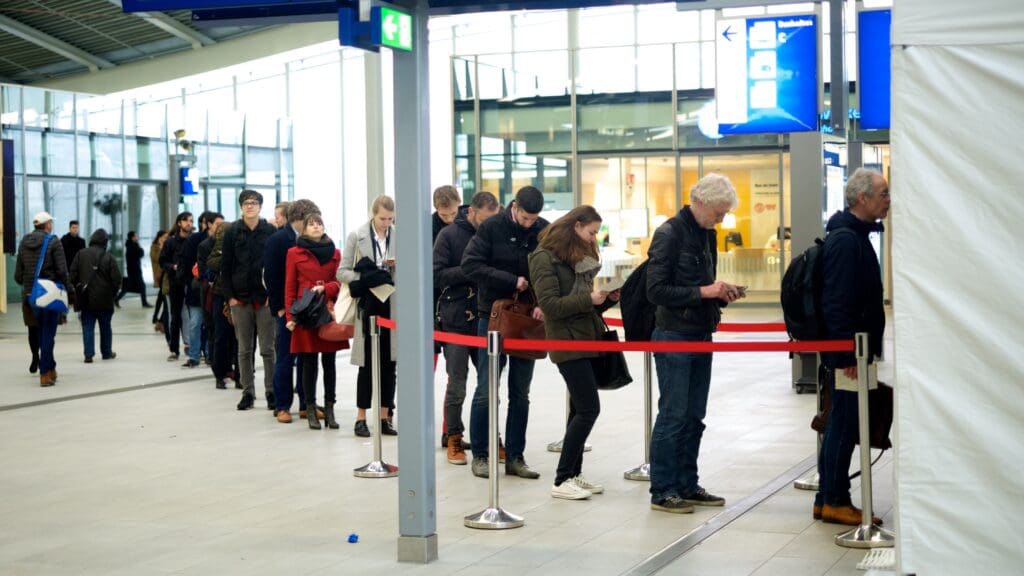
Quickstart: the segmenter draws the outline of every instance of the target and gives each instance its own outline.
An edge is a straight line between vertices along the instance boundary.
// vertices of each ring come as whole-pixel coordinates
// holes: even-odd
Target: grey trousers
[[[275,360],[276,323],[270,312],[269,307],[264,305],[256,309],[250,304],[245,303],[231,306],[231,314],[238,345],[239,382],[243,385],[243,393],[255,396],[254,385],[254,359],[253,352],[254,342],[253,333],[258,337],[260,352],[263,361],[265,393],[270,396],[273,392],[273,380]]]
[[[449,435],[463,434],[465,429],[462,417],[463,406],[466,394],[466,384],[468,376],[468,365],[471,359],[475,368],[477,368],[477,354],[475,349],[471,351],[468,347],[446,343],[443,348],[448,378],[448,383],[444,403],[444,411],[446,430]]]

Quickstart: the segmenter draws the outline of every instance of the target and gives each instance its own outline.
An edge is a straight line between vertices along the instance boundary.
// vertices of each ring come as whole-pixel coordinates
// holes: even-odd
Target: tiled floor
[[[0,574],[274,574],[351,573],[379,568],[414,574],[624,574],[715,516],[721,509],[702,509],[692,515],[670,515],[649,510],[647,484],[622,480],[622,472],[643,460],[640,355],[630,360],[637,384],[602,395],[603,411],[590,440],[595,449],[586,455],[585,473],[606,485],[606,493],[584,502],[555,501],[547,494],[558,457],[544,447],[560,437],[564,412],[564,385],[552,363],[538,362],[532,389],[526,460],[543,475],[538,482],[502,476],[501,506],[526,518],[524,528],[494,532],[465,529],[462,519],[487,505],[488,483],[472,476],[468,468],[452,466],[436,450],[438,560],[427,565],[397,564],[397,480],[355,479],[350,471],[372,458],[371,443],[352,436],[353,409],[340,410],[341,431],[310,431],[303,423],[277,424],[259,399],[255,411],[236,412],[237,392],[216,390],[206,368],[186,369],[165,361],[166,348],[134,300],[115,315],[115,361],[82,362],[80,328],[74,320],[58,334],[59,385],[44,390],[27,370],[27,346],[17,310],[0,317],[0,358],[5,369],[0,394]],[[813,454],[815,439],[807,425],[815,403],[810,395],[795,395],[790,388],[790,360],[782,353],[717,354],[701,458],[702,484],[735,504]],[[786,487],[664,567],[658,574],[860,574],[854,567],[865,552],[835,547],[831,536],[841,529],[809,518],[813,494]],[[891,467],[886,456],[875,469],[876,509],[891,524]],[[353,406],[355,370],[339,355],[339,405]],[[729,308],[728,320],[774,320],[777,311]],[[19,407],[37,401],[164,382],[172,384]],[[400,465],[394,438],[384,439],[385,460]],[[444,378],[439,366],[435,389],[439,417]],[[724,335],[720,338],[777,339],[779,335]],[[351,533],[359,534],[359,543],[346,542]]]

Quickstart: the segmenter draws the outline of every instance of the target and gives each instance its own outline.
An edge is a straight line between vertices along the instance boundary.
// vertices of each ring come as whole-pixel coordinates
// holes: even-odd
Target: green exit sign
[[[381,6],[380,11],[380,45],[407,51],[412,51],[413,33],[413,27],[412,18],[409,14],[390,8]]]

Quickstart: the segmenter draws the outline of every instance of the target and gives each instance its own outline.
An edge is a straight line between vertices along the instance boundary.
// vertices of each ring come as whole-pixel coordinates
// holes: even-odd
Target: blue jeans
[[[851,504],[849,471],[854,450],[859,432],[858,423],[858,398],[856,392],[835,389],[834,380],[834,371],[826,369],[823,373],[823,386],[827,386],[831,394],[831,407],[818,458],[819,489],[814,502],[818,505],[842,506]]]
[[[286,326],[287,322],[285,316],[276,317],[277,328],[275,350],[276,357],[274,369],[273,385],[275,404],[275,410],[281,410],[290,411],[293,396],[296,390],[295,381],[302,383],[302,367],[301,362],[297,362],[297,355],[290,353],[290,342],[292,332],[288,330]],[[303,387],[299,384],[297,391],[299,398],[299,410],[305,409],[305,398]],[[293,379],[296,369],[298,372],[297,376]]]
[[[40,348],[39,373],[42,374],[55,370],[56,366],[54,354],[55,337],[60,319],[61,313],[37,308],[33,307],[33,312],[39,326]]]
[[[200,355],[204,352],[203,339],[203,312],[201,307],[189,305],[185,307],[187,310],[188,319],[189,347],[188,355],[189,359],[198,362],[200,359]]]
[[[523,455],[526,441],[526,431],[529,414],[529,395],[535,361],[500,355],[500,370],[509,364],[509,376],[508,409],[506,421],[505,442],[507,456],[510,461]],[[472,452],[474,458],[488,457],[488,427],[489,423],[488,404],[489,399],[488,386],[488,358],[486,348],[480,348],[477,376],[477,384],[470,411],[470,435],[472,439]],[[477,334],[483,336],[487,334],[488,319],[484,317],[478,321]]]
[[[659,391],[658,412],[651,438],[650,460],[651,500],[657,502],[671,496],[687,497],[698,489],[698,471],[697,464],[710,386],[712,353],[654,353]],[[690,342],[711,341],[711,333],[687,333],[668,331],[656,327],[651,341]]]
[[[103,358],[109,358],[112,354],[112,336],[111,321],[114,310],[87,310],[83,309],[81,313],[81,321],[83,329],[84,356],[91,359],[95,353],[95,324],[99,321],[100,341],[100,350]]]

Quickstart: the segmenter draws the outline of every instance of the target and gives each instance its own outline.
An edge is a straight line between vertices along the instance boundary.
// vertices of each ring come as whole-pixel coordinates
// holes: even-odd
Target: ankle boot
[[[330,429],[338,429],[339,426],[335,418],[334,409],[334,402],[329,402],[325,404],[323,411],[326,425]]]
[[[310,429],[318,430],[322,429],[321,425],[319,421],[316,416],[316,412],[315,408],[311,410],[307,404],[307,421]]]

